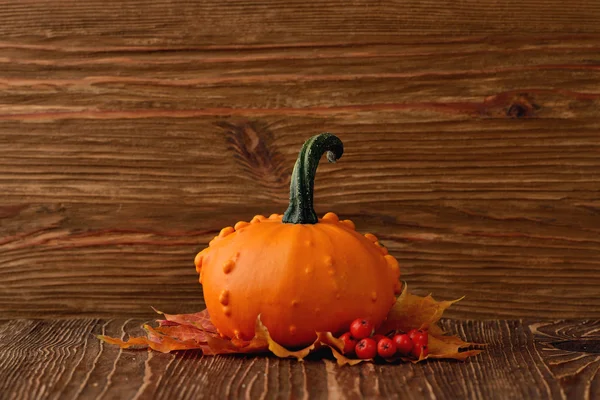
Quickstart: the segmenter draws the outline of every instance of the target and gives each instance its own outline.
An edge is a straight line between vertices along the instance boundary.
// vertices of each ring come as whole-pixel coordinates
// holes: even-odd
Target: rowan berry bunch
[[[371,359],[377,356],[386,359],[392,358],[396,356],[408,357],[418,359],[422,356],[425,357],[428,355],[428,332],[425,330],[413,329],[408,332],[395,332],[387,336],[379,334],[374,334],[374,327],[371,321],[360,318],[353,321],[350,326],[349,331],[340,336],[340,338],[344,344],[343,353],[346,355],[354,355],[358,358],[363,359]]]

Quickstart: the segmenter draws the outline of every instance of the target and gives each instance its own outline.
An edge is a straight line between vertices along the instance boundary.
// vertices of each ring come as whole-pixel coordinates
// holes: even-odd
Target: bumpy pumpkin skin
[[[377,238],[370,234],[362,235],[356,232],[351,221],[339,221],[335,214],[329,212],[315,224],[296,224],[282,223],[282,215],[275,214],[267,218],[257,215],[250,223],[238,222],[234,228],[227,227],[201,252],[196,256],[195,263],[203,287],[205,301],[212,321],[222,335],[232,338],[251,339],[254,335],[256,317],[259,315],[275,341],[284,346],[293,347],[308,345],[314,341],[317,331],[340,333],[347,331],[351,321],[359,317],[370,318],[376,326],[382,323],[400,290],[398,262],[377,242]]]

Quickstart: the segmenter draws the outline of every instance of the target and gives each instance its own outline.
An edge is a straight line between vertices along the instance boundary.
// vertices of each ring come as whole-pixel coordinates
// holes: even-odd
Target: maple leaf
[[[377,330],[377,333],[387,334],[393,331],[400,331],[407,332],[413,329],[422,329],[428,331],[428,343],[429,355],[425,357],[421,356],[418,360],[401,357],[404,361],[418,362],[428,358],[465,360],[469,357],[479,354],[483,350],[472,347],[482,347],[482,344],[466,342],[455,336],[447,336],[438,324],[445,310],[453,304],[463,299],[462,298],[451,301],[437,301],[430,295],[423,297],[409,293],[406,282],[401,294],[388,314],[387,318]]]
[[[343,354],[344,343],[329,332],[316,332],[316,339],[312,344],[302,349],[290,350],[275,342],[271,337],[267,328],[262,322],[259,315],[256,320],[255,335],[251,340],[233,339],[221,337],[212,323],[207,310],[191,314],[168,314],[155,310],[159,314],[163,315],[164,319],[157,320],[158,326],[153,327],[145,323],[146,337],[131,337],[126,341],[101,335],[97,337],[110,344],[118,345],[122,348],[139,347],[148,347],[156,351],[165,352],[180,350],[199,349],[206,355],[264,353],[269,351],[276,356],[282,358],[295,358],[300,362],[310,353],[322,348],[329,348],[339,365],[354,365],[368,360],[349,358]],[[404,284],[404,290],[390,311],[387,318],[377,331],[379,333],[388,334],[395,331],[407,331],[415,328],[428,330],[429,356],[420,356],[417,360],[404,357],[396,357],[385,361],[392,362],[402,360],[415,363],[430,358],[445,358],[461,360],[479,354],[482,350],[471,348],[479,345],[467,342],[455,336],[446,336],[437,323],[447,308],[457,301],[436,301],[430,296],[422,297],[410,294]]]
[[[207,309],[203,310],[203,311],[191,314],[167,314],[157,310],[154,307],[153,310],[159,314],[162,314],[166,319],[162,321],[158,320],[159,323],[163,323],[185,325],[191,325],[204,331],[215,334],[217,333],[217,330],[210,319],[210,316]]]
[[[432,334],[440,335],[444,333],[437,325],[445,310],[453,304],[461,300],[463,298],[452,301],[437,301],[430,295],[422,297],[410,293],[405,282],[403,291],[389,312],[387,318],[378,329],[378,333],[387,333],[393,330],[399,330],[407,332],[411,329],[427,329]]]

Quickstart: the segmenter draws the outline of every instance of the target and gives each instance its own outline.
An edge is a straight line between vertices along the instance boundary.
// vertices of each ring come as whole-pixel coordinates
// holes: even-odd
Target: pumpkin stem
[[[319,161],[322,155],[327,151],[327,158],[329,162],[333,163],[343,155],[343,144],[339,138],[332,134],[328,133],[323,133],[312,137],[305,142],[299,154],[293,170],[290,188],[290,199],[289,206],[283,217],[282,222],[286,223],[301,224],[317,224],[318,218],[313,207],[313,198],[314,180]]]

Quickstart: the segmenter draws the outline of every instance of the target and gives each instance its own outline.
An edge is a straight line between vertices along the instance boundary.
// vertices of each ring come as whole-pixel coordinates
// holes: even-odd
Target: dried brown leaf
[[[371,359],[355,359],[349,358],[345,356],[340,352],[338,352],[335,348],[331,347],[330,346],[331,351],[339,366],[350,365],[354,365],[367,361],[374,361]]]
[[[461,300],[463,298],[452,301],[437,301],[430,295],[423,297],[411,294],[405,284],[401,294],[388,314],[387,318],[378,329],[378,333],[387,333],[394,330],[408,331],[415,328],[420,329],[428,329],[431,334],[441,335],[443,332],[437,325],[445,310],[453,304]]]
[[[143,325],[148,337],[133,337],[126,341],[105,336],[97,336],[103,341],[125,348],[142,346],[163,352],[178,350],[198,349],[207,355],[260,353],[269,351],[281,358],[294,358],[301,361],[310,353],[324,346],[330,348],[339,365],[354,365],[364,361],[374,361],[349,358],[343,355],[343,342],[328,332],[316,332],[316,340],[309,346],[296,350],[290,350],[278,344],[272,339],[266,326],[257,318],[254,338],[248,341],[237,338],[230,339],[221,337],[210,320],[209,313],[205,310],[198,313],[173,315],[159,312],[165,319],[157,320],[158,326]],[[480,353],[480,349],[467,349],[477,344],[466,342],[455,336],[446,336],[437,323],[447,308],[457,301],[436,301],[431,295],[423,297],[410,294],[405,285],[404,289],[385,321],[377,332],[385,334],[397,330],[408,331],[415,328],[429,330],[429,355],[425,357],[421,355],[418,360],[405,357],[397,357],[385,361],[392,362],[402,360],[416,363],[428,358],[446,358],[462,360]]]
[[[428,358],[437,358],[464,360],[479,353],[483,350],[473,349],[462,351],[467,348],[482,345],[466,342],[455,336],[445,336],[443,330],[439,327],[438,323],[444,312],[449,307],[463,298],[452,301],[437,301],[430,295],[423,297],[409,293],[405,283],[403,291],[390,311],[386,320],[378,329],[378,332],[384,334],[393,331],[402,331],[407,332],[412,329],[423,329],[428,331],[428,345],[429,353],[427,357],[420,356],[418,360],[402,357],[404,361],[418,362]]]

